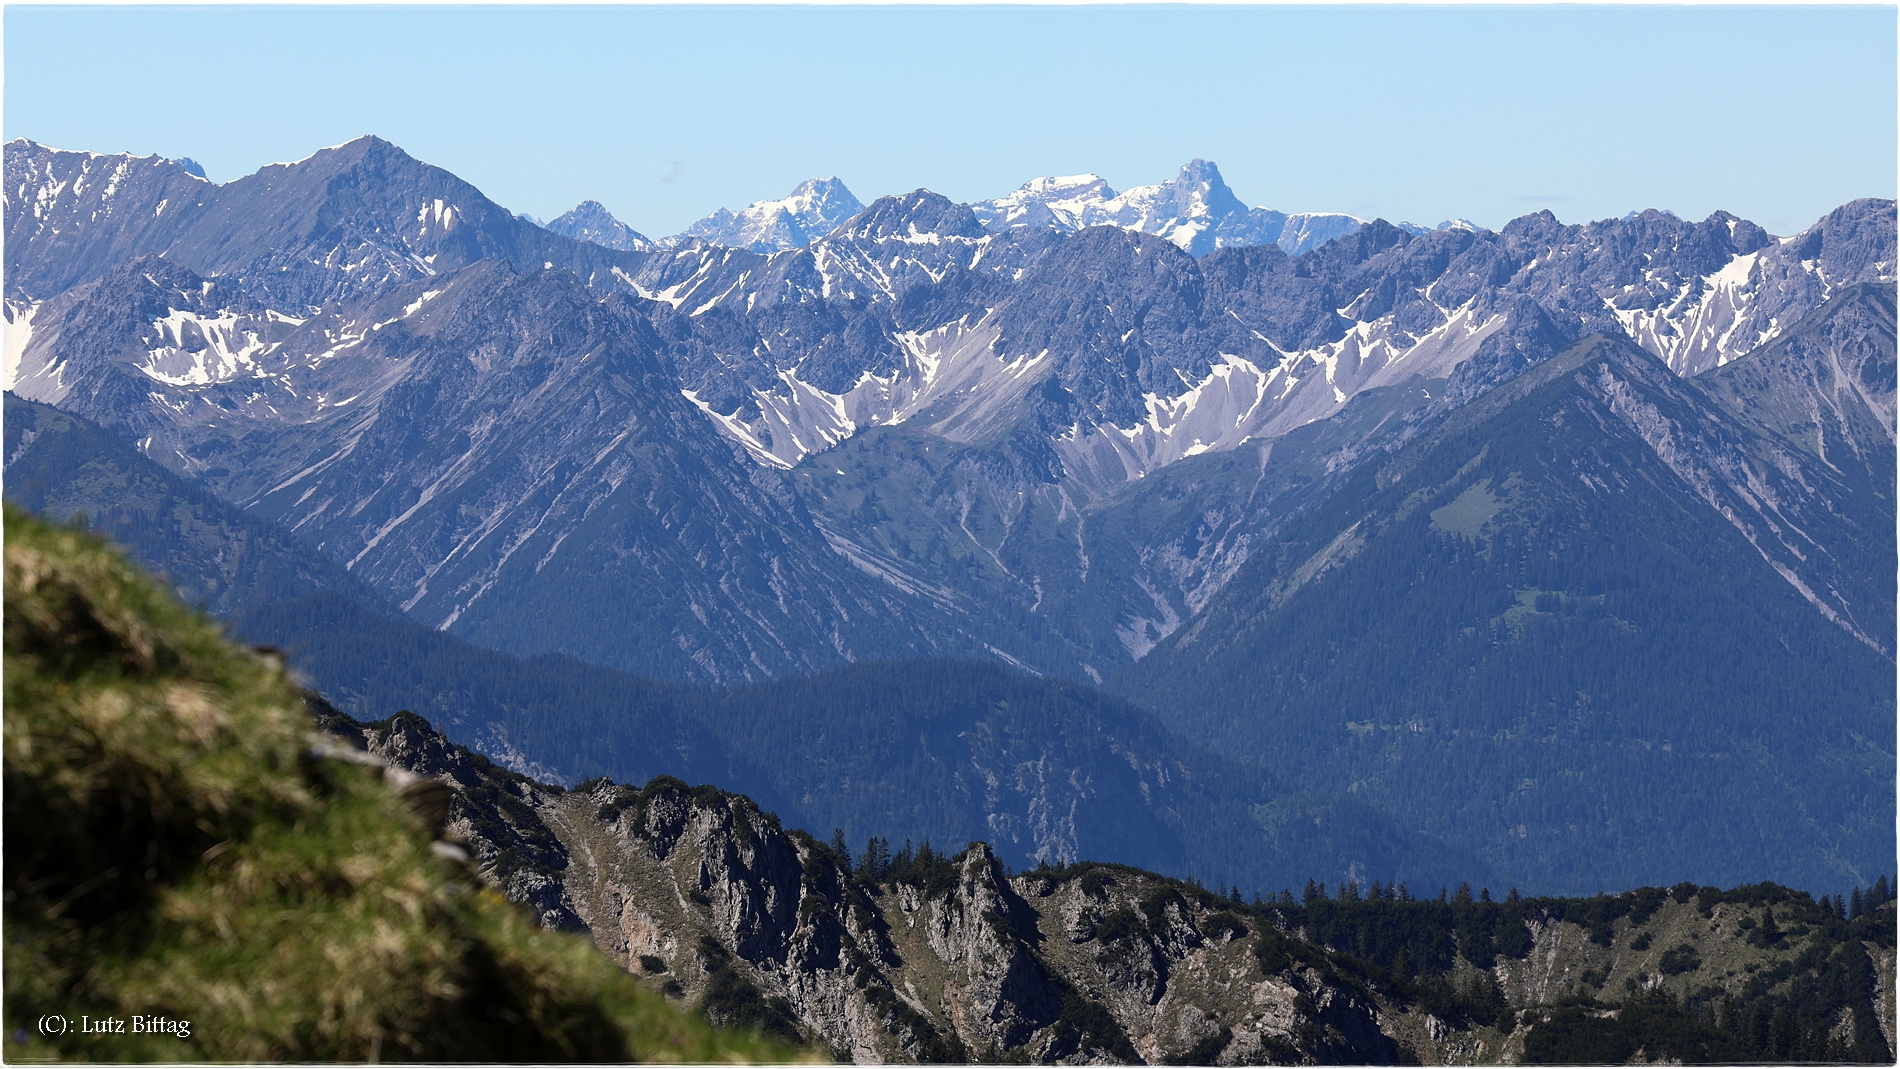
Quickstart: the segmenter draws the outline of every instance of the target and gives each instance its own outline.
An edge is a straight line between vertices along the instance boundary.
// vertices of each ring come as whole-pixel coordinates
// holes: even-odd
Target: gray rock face
[[[1844,287],[1775,342],[1695,380],[1744,417],[1776,433],[1828,467],[1877,488],[1892,482],[1895,402],[1895,291],[1889,284],[1857,283]]]
[[[556,805],[561,792],[501,768],[451,743],[415,713],[402,712],[383,722],[362,724],[336,711],[318,697],[310,701],[318,729],[425,783],[445,785],[451,793],[442,837],[467,848],[475,872],[511,900],[532,908],[541,927],[564,931],[583,930],[586,926],[575,910],[563,878],[570,861],[566,847],[543,820],[542,813]]]
[[[409,714],[367,726],[338,715],[317,700],[317,722],[336,746],[370,749],[356,760],[387,762],[386,781],[437,779],[455,792],[450,836],[479,857],[527,856],[542,841],[547,883],[507,882],[485,861],[480,876],[512,900],[539,910],[544,926],[578,918],[600,949],[637,977],[717,1020],[776,1033],[839,1059],[865,1064],[1017,1061],[1039,1064],[1394,1064],[1411,1060],[1514,1064],[1555,1014],[1639,988],[1678,997],[1711,987],[1741,1001],[1754,972],[1799,958],[1807,978],[1852,962],[1864,945],[1837,939],[1844,921],[1822,913],[1805,894],[1760,884],[1706,900],[1690,884],[1603,896],[1485,904],[1415,901],[1405,889],[1351,886],[1250,906],[1200,887],[1122,866],[1088,864],[1008,874],[982,842],[951,858],[925,851],[858,865],[739,796],[662,777],[639,789],[601,780],[564,792],[491,771]],[[1891,950],[1869,939],[1867,968],[1845,993],[1852,1014],[1869,1013],[1866,1052],[1892,1033]],[[1665,970],[1671,947],[1693,939],[1710,965]],[[1774,945],[1754,937],[1756,918],[1780,914],[1785,932]],[[1891,899],[1858,930],[1891,937]],[[568,914],[543,909],[543,898],[572,908]]]
[[[261,523],[191,480],[159,467],[116,435],[80,417],[9,394],[5,398],[6,499],[37,514],[62,522],[84,516],[90,529],[114,540],[150,571],[165,576],[183,601],[225,618],[241,616],[266,604],[329,593],[379,606],[379,596],[335,562],[284,531]]]
[[[870,653],[996,649],[1019,661],[1087,675],[1145,653],[1214,595],[1277,516],[1265,503],[1199,510],[1201,534],[1159,530],[1134,545],[1094,535],[1120,521],[1084,522],[1135,483],[1193,456],[1257,449],[1377,391],[1411,391],[1413,414],[1364,425],[1394,438],[1524,371],[1589,330],[1626,333],[1685,373],[1772,340],[1842,287],[1892,278],[1893,207],[1858,201],[1783,243],[1725,214],[1694,225],[1657,212],[1576,228],[1531,215],[1496,234],[1460,228],[1418,233],[1374,222],[1296,259],[1268,246],[1221,248],[1196,260],[1168,240],[1118,228],[986,230],[977,212],[925,191],[880,200],[805,247],[769,255],[692,242],[664,252],[624,252],[560,237],[509,216],[466,185],[371,138],[217,187],[167,161],[86,156],[18,142],[7,147],[9,388],[96,419],[172,467],[290,524],[421,618],[526,653],[519,624],[600,586],[596,552],[629,571],[605,590],[649,589],[671,615],[631,659],[591,634],[554,638],[561,648],[623,667],[709,679],[768,674]],[[819,460],[789,479],[775,475],[876,427],[883,450],[923,459],[936,440],[956,454],[954,481],[922,493],[925,514],[904,533],[856,525],[863,502]],[[636,471],[678,487],[707,478],[738,495],[708,530],[756,532],[712,539],[724,578],[692,593],[645,580],[678,542],[620,512]],[[1113,593],[1041,651],[1000,631],[979,640],[903,620],[919,596],[973,629],[999,594],[1018,613],[1074,601],[1115,560]],[[1142,203],[1211,218],[1238,218],[1213,165],[1196,165]],[[905,555],[925,543],[985,562],[974,581]],[[797,604],[854,606],[849,627],[780,603],[791,589],[826,590]],[[505,258],[521,276],[505,284],[491,268],[456,268],[480,256]],[[528,279],[570,265],[590,289]],[[734,597],[751,575],[764,581],[764,608]],[[799,195],[839,205],[847,194],[819,183]],[[645,352],[628,364],[587,347]],[[587,291],[638,296],[589,305]],[[762,580],[761,553],[786,577]],[[596,464],[568,463],[619,442]],[[880,476],[880,493],[917,494]]]
[[[655,247],[654,243],[613,216],[599,201],[587,200],[547,224],[545,228],[556,234],[619,251],[644,251]]]
[[[298,321],[220,303],[220,290],[161,260],[61,295],[77,306],[46,343],[86,356],[22,373],[28,392],[40,381],[68,408],[99,413],[121,434],[232,500],[286,524],[380,590],[393,583],[409,614],[492,643],[491,627],[517,634],[497,644],[526,654],[557,647],[610,665],[665,676],[744,677],[817,667],[834,656],[897,656],[941,648],[889,588],[839,560],[777,473],[758,469],[722,437],[706,434],[702,412],[679,394],[661,359],[659,339],[631,296],[599,296],[560,272],[520,276],[492,261],[362,306]],[[244,359],[139,348],[166,314],[190,331],[207,322],[219,344],[238,336]],[[78,343],[137,321],[149,332],[129,349]],[[669,557],[676,580],[654,587],[645,570]],[[176,406],[121,401],[171,390]],[[597,551],[629,568],[619,580],[602,570]],[[545,617],[535,640],[508,621]],[[835,606],[847,606],[852,622],[839,627],[825,620]],[[814,627],[834,636],[817,650],[803,644]],[[757,604],[728,616],[731,593]],[[605,615],[574,614],[576,597]],[[629,644],[629,627],[648,636]]]
[[[1109,488],[1200,451],[1220,451],[1331,415],[1360,390],[1448,376],[1529,296],[1567,339],[1598,330],[1627,334],[1687,374],[1767,342],[1841,285],[1892,278],[1892,207],[1869,201],[1843,207],[1809,233],[1771,247],[1757,227],[1721,214],[1696,225],[1657,212],[1576,228],[1533,215],[1495,235],[1463,229],[1418,234],[1380,224],[1332,241],[1313,263],[1275,265],[1259,248],[1237,248],[1153,275],[1137,245],[1041,230],[988,235],[976,214],[924,193],[881,200],[826,239],[773,258],[691,242],[665,254],[616,253],[589,242],[566,242],[507,215],[449,177],[369,138],[223,187],[206,186],[180,232],[153,233],[138,211],[130,246],[116,228],[94,249],[99,177],[85,178],[89,159],[20,142],[9,148],[13,201],[41,214],[9,211],[11,279],[30,287],[46,272],[57,289],[139,251],[161,252],[207,277],[240,276],[252,301],[307,297],[306,289],[360,293],[484,255],[507,257],[520,271],[559,263],[596,285],[621,285],[701,321],[681,329],[676,374],[716,425],[762,463],[788,466],[869,426],[913,421],[929,409],[932,428],[961,441],[1004,439],[1031,427],[1074,479]],[[351,221],[324,234],[364,234],[375,254],[305,256],[293,270],[270,269],[287,245],[199,248],[240,211],[275,237],[298,229],[297,212],[324,212]],[[1122,222],[1132,226],[1165,207],[1204,220],[1233,218],[1237,205],[1211,165],[1197,161]],[[153,159],[153,177],[122,183],[121,204],[144,203],[190,175]],[[1120,292],[1122,300],[1075,306],[1076,285]],[[447,212],[452,199],[464,215],[399,227],[397,217]],[[1039,355],[1049,340],[1069,344],[1067,371]],[[14,315],[37,315],[26,290],[16,294]],[[1072,348],[1083,330],[1098,336],[1085,354]],[[1149,326],[1147,307],[1179,305]],[[1076,359],[1089,367],[1078,397]],[[1011,306],[1022,310],[1003,321],[989,314]],[[349,176],[313,192],[332,172]]]
[[[30,292],[46,297],[154,250],[181,228],[178,221],[185,213],[201,210],[203,200],[217,188],[179,163],[159,157],[106,156],[87,152],[65,152],[20,139],[4,145],[4,198],[7,294],[10,301]]]

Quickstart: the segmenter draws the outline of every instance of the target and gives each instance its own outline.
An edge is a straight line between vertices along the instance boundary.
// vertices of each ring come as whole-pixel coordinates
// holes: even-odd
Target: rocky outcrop
[[[545,927],[586,928],[610,958],[714,1018],[817,1044],[841,1059],[862,1062],[1024,1059],[1040,1063],[1164,1061],[1231,1053],[1225,1060],[1391,1061],[1397,1046],[1379,1032],[1375,997],[1329,973],[1263,974],[1244,922],[1217,895],[1137,870],[1079,866],[1011,877],[989,846],[976,842],[953,858],[923,850],[854,867],[832,847],[788,828],[747,798],[661,776],[640,789],[601,779],[568,791],[542,786],[453,745],[413,713],[360,725],[316,700],[319,725],[337,739],[419,782],[444,785],[454,793],[442,834],[465,847],[484,880],[536,911]]]
[[[475,871],[508,898],[532,908],[542,928],[575,932],[588,926],[573,910],[562,873],[568,868],[568,849],[541,818],[563,793],[559,787],[548,786],[494,764],[488,758],[451,743],[422,718],[406,711],[379,723],[359,724],[314,695],[307,699],[319,729],[416,780],[402,789],[416,799],[430,795],[426,785],[448,788],[440,797],[438,822],[443,837],[463,846]]]

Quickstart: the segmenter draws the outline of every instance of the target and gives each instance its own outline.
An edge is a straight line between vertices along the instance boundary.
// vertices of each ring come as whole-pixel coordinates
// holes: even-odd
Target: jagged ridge
[[[1472,900],[1469,886],[1429,902],[1378,884],[1250,902],[1131,868],[1088,863],[1009,874],[982,842],[951,856],[908,845],[894,858],[878,843],[859,858],[781,823],[744,797],[662,776],[637,789],[601,779],[558,794],[489,768],[480,777],[517,800],[505,814],[461,785],[454,816],[485,860],[509,849],[478,839],[504,821],[510,837],[558,839],[565,852],[534,881],[511,884],[512,894],[560,904],[543,917],[578,917],[615,961],[711,1015],[803,1037],[857,1062],[1024,1059],[1040,1063],[1165,1061],[1201,1063],[1573,1060],[1578,1049],[1706,1060],[1887,1060],[1893,1041],[1894,912],[1885,882],[1852,919],[1837,904],[1767,884],[1727,892],[1691,884],[1585,899]],[[464,783],[471,758],[410,713],[364,726],[319,705],[319,724],[359,739],[397,765]],[[1591,1003],[1622,1007],[1629,1022],[1576,1010]]]

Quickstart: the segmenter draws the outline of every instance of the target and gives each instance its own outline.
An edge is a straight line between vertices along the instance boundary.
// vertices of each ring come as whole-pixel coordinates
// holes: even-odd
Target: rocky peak
[[[760,200],[739,211],[720,209],[665,242],[677,246],[694,240],[767,254],[803,247],[822,237],[862,210],[863,206],[838,177],[806,179],[787,196],[777,200]]]
[[[590,199],[582,202],[566,213],[545,225],[545,229],[563,236],[590,242],[619,251],[642,251],[653,247],[653,243],[643,235],[622,223],[600,202]]]
[[[846,222],[834,237],[862,240],[951,238],[980,239],[986,232],[972,210],[927,189],[919,189],[911,193],[882,197]]]
[[[1216,218],[1247,210],[1247,206],[1236,197],[1225,183],[1217,167],[1213,162],[1197,158],[1183,165],[1174,181],[1162,185],[1163,195],[1157,198],[1157,204],[1166,203],[1185,218],[1205,217]]]

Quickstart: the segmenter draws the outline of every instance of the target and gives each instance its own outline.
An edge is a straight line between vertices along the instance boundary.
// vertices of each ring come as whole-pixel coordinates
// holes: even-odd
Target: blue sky
[[[1242,200],[1287,211],[1338,211],[1431,223],[1456,215],[1490,226],[1547,207],[1568,223],[1658,206],[1695,219],[1721,207],[1788,234],[1850,198],[1896,195],[1896,7],[1290,7],[1192,6],[1040,7],[9,7],[5,8],[5,134],[73,149],[196,157],[219,182],[371,132],[467,179],[508,208],[548,218],[591,196],[648,235],[672,233],[714,209],[782,195],[803,178],[837,174],[863,199],[925,185],[960,201],[1000,195],[1036,175],[1099,172],[1117,189],[1166,179],[1193,156],[1214,160]]]

